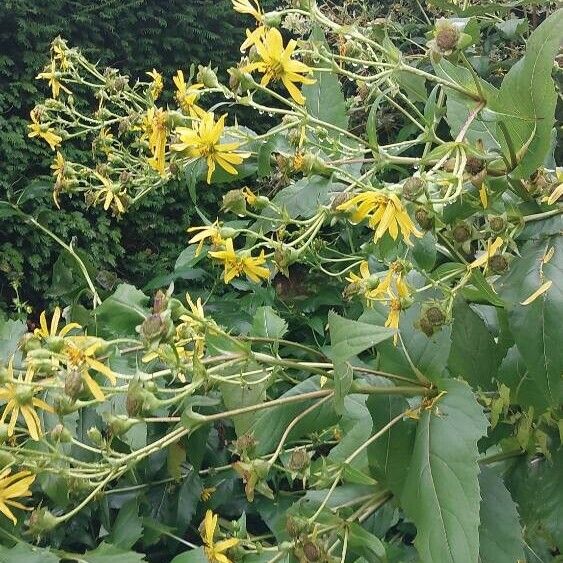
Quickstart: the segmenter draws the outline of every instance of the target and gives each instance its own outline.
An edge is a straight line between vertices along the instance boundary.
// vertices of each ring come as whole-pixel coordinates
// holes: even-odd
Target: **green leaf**
[[[131,548],[141,537],[143,533],[143,525],[139,513],[139,507],[138,500],[134,498],[124,504],[121,508],[113,525],[110,535],[108,539],[110,543],[118,547],[126,550]]]
[[[482,467],[479,479],[481,497],[479,538],[480,536],[479,559],[481,563],[513,563],[524,559],[522,531],[516,506],[504,484],[502,478],[493,470],[487,467]]]
[[[353,381],[353,370],[348,362],[338,361],[334,361],[334,387],[335,391],[334,398],[334,406],[337,414],[342,414],[344,407],[344,400],[351,388]]]
[[[254,316],[251,334],[253,336],[275,339],[283,338],[288,329],[287,322],[279,316],[271,306],[264,306],[258,308]]]
[[[447,394],[431,409],[423,409],[417,428],[413,454],[401,498],[401,505],[417,527],[415,545],[423,562],[434,563],[456,563],[460,561],[477,561],[479,550],[479,505],[480,499],[478,477],[479,471],[477,441],[486,431],[487,421],[480,406],[467,384],[451,379],[442,385]]]
[[[47,548],[42,548],[34,546],[21,542],[10,548],[0,545],[0,561],[3,563],[57,563],[61,560],[56,556]]]
[[[257,456],[272,452],[277,446],[282,435],[293,419],[313,404],[313,399],[269,408],[259,414],[253,423],[250,429],[258,443],[256,449]],[[305,435],[322,430],[336,423],[338,419],[335,413],[331,402],[327,401],[300,420],[292,429],[287,438],[287,442],[294,441]],[[319,377],[311,377],[293,387],[280,397],[289,397],[319,390]]]
[[[172,559],[171,563],[208,563],[208,559],[203,551],[203,547],[198,547],[200,548],[190,550],[182,553],[178,555]]]
[[[556,545],[559,551],[563,551],[563,473],[561,469],[563,465],[563,447],[553,452],[551,461],[545,458],[530,458],[522,456],[509,470],[506,477],[506,485],[517,505],[519,513],[525,526],[527,535],[539,534],[548,536],[552,544]]]
[[[341,317],[332,310],[328,316],[328,321],[331,340],[331,346],[330,357],[336,363],[344,362],[352,357],[373,346],[393,336],[395,330],[387,328],[348,319]]]
[[[120,284],[114,293],[103,302],[93,313],[97,323],[101,331],[110,335],[117,335],[122,336],[135,334],[135,327],[141,323],[149,312],[146,306],[150,299],[143,292],[128,284]]]
[[[374,563],[382,561],[386,561],[386,555],[385,548],[381,540],[355,522],[348,527],[348,540],[351,550],[359,555],[366,557],[370,561]]]
[[[64,560],[76,561],[80,563],[140,563],[146,561],[144,555],[131,551],[125,550],[110,544],[103,542],[95,549],[82,554],[64,553]]]
[[[411,250],[412,256],[419,267],[424,270],[429,271],[433,268],[436,261],[437,253],[436,242],[437,244],[436,238],[433,233],[427,232],[423,237],[415,240],[414,245]]]
[[[549,151],[551,140],[551,133],[555,120],[555,110],[557,97],[554,83],[551,77],[554,59],[561,44],[561,28],[563,24],[563,8],[548,17],[531,35],[527,43],[525,56],[512,67],[504,78],[496,100],[491,104],[493,109],[502,115],[501,120],[517,152],[529,143],[516,169],[512,171],[512,176],[518,178],[527,178],[543,163]],[[504,153],[508,155],[508,145],[500,131],[497,136],[501,141]]]
[[[495,291],[489,283],[482,272],[480,270],[472,269],[470,280],[474,287],[472,288],[466,286],[463,291],[463,294],[466,298],[476,302],[487,302],[499,307],[504,307],[504,302]]]
[[[532,240],[521,249],[521,256],[513,261],[509,272],[499,283],[499,292],[507,304],[508,323],[516,345],[527,367],[528,374],[542,394],[547,404],[555,406],[560,405],[563,399],[563,381],[560,376],[563,371],[563,349],[559,335],[561,319],[563,315],[563,240],[559,235],[543,241]],[[553,282],[551,287],[532,302],[526,305],[520,305],[549,280]],[[548,261],[545,257],[548,252],[553,254]]]
[[[420,304],[415,304],[401,314],[399,329],[402,339],[396,346],[391,341],[382,343],[378,348],[379,356],[379,369],[417,379],[417,374],[421,374],[425,378],[435,383],[440,382],[446,375],[446,366],[451,344],[450,337],[451,327],[446,325],[429,337],[416,327],[421,311]],[[359,319],[370,322],[381,323],[381,315],[375,309],[364,313]]]
[[[177,515],[175,523],[178,535],[183,536],[191,522],[196,511],[200,498],[201,493],[203,489],[203,484],[197,472],[191,471],[182,484],[178,492]]]
[[[370,467],[374,476],[388,487],[397,497],[401,494],[407,474],[414,443],[416,428],[416,423],[411,419],[403,419],[390,428],[385,434],[368,446],[367,450]],[[373,433],[379,431],[393,419],[410,407],[403,397],[388,395],[373,395],[368,398],[366,404],[371,414],[373,425]]]
[[[12,319],[4,320],[0,319],[0,362],[7,362],[10,357],[16,352],[19,340],[27,330],[26,323],[22,321],[10,320]]]
[[[313,78],[317,81],[313,84],[309,85],[303,85],[302,92],[306,99],[305,105],[307,110],[310,115],[347,131],[348,123],[348,119],[345,105],[345,101],[340,82],[337,77],[336,73],[318,72],[313,72]],[[320,43],[328,47],[322,29],[316,26],[311,35],[311,39],[315,42]],[[328,129],[331,135],[335,134],[332,130]]]
[[[493,381],[497,374],[500,361],[496,343],[493,336],[489,331],[484,321],[465,301],[460,300],[455,303],[453,311],[454,320],[451,335],[452,343],[448,360],[448,367],[452,375],[463,378],[474,388],[478,387],[484,390],[496,390],[496,386]]]

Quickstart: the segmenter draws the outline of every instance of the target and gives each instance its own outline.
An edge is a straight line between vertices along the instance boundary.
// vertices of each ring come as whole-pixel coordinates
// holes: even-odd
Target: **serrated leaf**
[[[479,387],[484,390],[496,390],[496,385],[493,380],[496,377],[500,360],[496,343],[493,336],[489,331],[484,321],[466,302],[460,300],[455,305],[453,310],[452,343],[448,360],[448,367],[452,375],[462,378],[475,388]]]
[[[340,316],[333,311],[328,314],[328,321],[331,340],[331,346],[330,357],[336,363],[344,362],[352,357],[373,346],[393,336],[395,330],[345,318]]]
[[[190,550],[182,553],[178,555],[172,559],[171,563],[208,563],[208,559],[203,551],[203,547],[198,547],[200,548]]]
[[[479,507],[480,499],[478,477],[479,471],[477,441],[486,432],[487,422],[482,409],[467,384],[453,379],[442,384],[446,393],[437,403],[433,409],[424,409],[419,419],[411,462],[401,497],[401,505],[417,527],[415,545],[423,562],[434,563],[456,563],[460,561],[477,561],[479,552]]]
[[[487,467],[483,467],[479,476],[481,497],[479,534],[480,538],[479,559],[481,563],[513,563],[524,559],[522,531],[516,506],[504,484],[502,478],[493,470]]]
[[[119,511],[110,533],[109,542],[119,548],[127,550],[131,548],[141,537],[143,533],[143,525],[139,513],[139,507],[138,500],[134,498],[124,504]]]
[[[145,556],[136,552],[125,550],[110,544],[103,542],[95,549],[82,554],[64,553],[64,560],[77,561],[81,563],[140,563],[146,561]]]
[[[561,27],[563,23],[563,8],[548,17],[541,25],[537,27],[528,39],[525,56],[512,67],[504,78],[497,97],[490,106],[502,116],[502,121],[516,152],[529,143],[516,169],[511,172],[514,178],[527,178],[542,164],[549,150],[551,141],[551,132],[555,119],[555,110],[557,97],[554,83],[551,77],[554,59],[561,44]],[[509,153],[506,140],[502,140],[503,152]],[[503,135],[498,135],[498,139],[503,139]]]
[[[563,311],[563,241],[560,236],[554,236],[543,241],[531,240],[521,250],[521,256],[513,261],[509,273],[500,281],[499,290],[507,305],[508,323],[516,345],[527,367],[528,375],[543,395],[547,404],[555,406],[560,405],[563,400],[563,382],[561,378],[563,371],[563,350],[559,336],[559,329]],[[527,305],[520,304],[548,280],[553,282],[549,289]],[[544,262],[544,258],[548,252],[553,253],[549,261]]]
[[[288,330],[288,326],[286,321],[277,315],[274,309],[270,306],[264,306],[257,309],[253,320],[251,335],[261,337],[273,339],[279,339],[283,337]]]
[[[58,563],[60,559],[46,548],[42,548],[34,546],[21,542],[10,548],[0,545],[0,562],[5,563]]]
[[[21,337],[27,330],[26,324],[22,321],[10,320],[12,319],[4,320],[0,319],[0,362],[7,362],[10,357],[14,354],[17,349],[18,343]]]
[[[307,110],[310,115],[347,131],[348,123],[348,119],[346,111],[344,96],[342,92],[342,87],[336,73],[318,72],[313,71],[313,77],[317,82],[302,87],[302,92],[306,99],[305,105]],[[311,39],[315,42],[323,44],[328,47],[322,29],[316,26],[311,35]],[[331,135],[335,134],[332,130],[328,129]]]

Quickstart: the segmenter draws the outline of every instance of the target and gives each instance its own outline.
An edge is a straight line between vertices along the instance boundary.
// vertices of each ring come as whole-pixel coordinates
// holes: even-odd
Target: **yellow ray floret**
[[[238,544],[239,540],[235,538],[231,538],[217,542],[214,539],[218,521],[218,515],[213,513],[211,510],[207,510],[203,524],[202,538],[204,543],[204,552],[207,558],[210,563],[231,563],[233,562],[223,553]]]
[[[29,471],[23,471],[10,475],[11,469],[10,468],[3,470],[0,474],[0,512],[12,521],[15,526],[18,521],[10,509],[12,507],[26,510],[30,510],[15,499],[20,498],[30,497],[32,493],[29,488],[33,483],[36,477]]]
[[[258,283],[263,279],[268,279],[270,274],[269,269],[263,265],[266,261],[263,250],[258,257],[253,257],[249,255],[245,255],[235,252],[233,246],[233,240],[230,238],[225,240],[225,249],[220,251],[210,252],[210,256],[224,263],[224,281],[227,283],[244,273],[252,282]]]
[[[190,157],[205,159],[208,168],[207,175],[207,183],[211,182],[212,175],[218,165],[230,174],[237,175],[235,165],[239,165],[251,154],[247,152],[234,152],[243,144],[238,142],[224,143],[219,143],[225,126],[226,113],[215,122],[213,113],[206,112],[198,122],[194,124],[192,128],[186,127],[177,127],[176,132],[181,141],[171,146],[173,150],[186,153]]]

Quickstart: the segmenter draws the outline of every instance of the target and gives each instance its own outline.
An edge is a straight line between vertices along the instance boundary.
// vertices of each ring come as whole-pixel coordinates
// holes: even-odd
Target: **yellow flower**
[[[150,72],[145,73],[153,79],[153,80],[149,88],[149,93],[154,102],[159,96],[163,89],[163,78],[161,74],[157,70],[153,68],[154,69]]]
[[[400,312],[402,308],[400,299],[396,298],[392,298],[390,302],[389,307],[389,311],[387,319],[385,323],[385,327],[393,328],[398,331],[399,324],[399,320]],[[398,337],[398,332],[396,332],[394,336],[394,344],[396,345]]]
[[[489,260],[497,251],[503,244],[503,240],[501,237],[497,237],[494,242],[487,241],[487,246],[486,251],[469,265],[470,269],[480,267],[486,265]]]
[[[367,281],[371,276],[368,262],[364,260],[360,265],[360,275],[350,271],[350,275],[345,279],[351,283],[361,283]]]
[[[267,34],[268,28],[262,25],[261,25],[252,31],[246,28],[246,37],[245,41],[241,44],[240,49],[241,53],[242,53],[252,46],[260,42],[265,40]],[[245,70],[248,70],[248,67],[245,67]]]
[[[51,406],[33,395],[41,389],[32,383],[34,372],[29,366],[23,379],[21,374],[18,379],[14,379],[13,362],[11,357],[7,369],[8,380],[4,387],[0,388],[0,400],[5,400],[6,404],[2,415],[0,418],[0,424],[4,424],[7,416],[11,413],[8,425],[8,437],[13,435],[18,417],[21,412],[29,432],[32,439],[38,441],[42,433],[41,422],[35,408],[37,407],[49,412],[54,412]]]
[[[248,187],[244,187],[242,190],[243,195],[248,205],[252,206],[256,204],[258,200],[258,196],[255,195]]]
[[[216,513],[215,516],[211,510],[207,510],[204,520],[202,538],[205,545],[204,548],[205,555],[210,563],[232,563],[232,561],[223,553],[232,547],[236,546],[239,542],[237,538],[232,538],[217,542],[214,541],[214,537],[217,526],[218,516]]]
[[[207,226],[195,227],[191,227],[187,229],[188,233],[194,232],[198,233],[188,240],[189,244],[199,243],[195,253],[197,257],[201,252],[205,239],[210,238],[212,245],[217,247],[222,245],[224,241],[221,236],[218,221],[217,219],[213,224]]]
[[[200,497],[202,501],[207,502],[213,495],[216,491],[216,487],[205,487],[207,488],[203,488],[202,493],[201,491]]]
[[[122,190],[120,185],[113,183],[110,179],[94,171],[94,175],[102,182],[102,187],[99,188],[96,194],[94,201],[96,203],[103,199],[104,203],[103,207],[106,212],[113,203],[118,213],[124,213],[125,209],[122,199],[126,193]]]
[[[99,401],[103,401],[105,396],[98,384],[90,375],[89,369],[92,369],[102,374],[108,378],[113,386],[116,384],[116,377],[109,367],[105,365],[94,357],[96,350],[101,346],[102,342],[98,339],[93,339],[89,337],[72,337],[72,342],[66,346],[63,351],[64,359],[68,369],[78,371],[83,381],[95,399]]]
[[[53,162],[50,167],[51,170],[53,170],[53,175],[56,180],[60,182],[64,178],[65,170],[65,161],[63,156],[58,150],[55,157]]]
[[[11,468],[6,468],[0,474],[0,512],[12,521],[15,526],[17,524],[17,520],[9,507],[12,507],[25,510],[30,510],[19,502],[13,499],[19,498],[30,497],[32,494],[29,488],[33,483],[36,477],[29,471],[21,471],[10,476]]]
[[[305,103],[305,98],[294,83],[312,84],[316,81],[303,75],[312,72],[312,69],[305,64],[291,58],[297,46],[295,40],[290,40],[288,44],[284,49],[282,36],[278,29],[270,28],[254,44],[261,61],[247,65],[244,70],[248,71],[257,70],[263,74],[261,85],[266,86],[272,81],[277,81],[281,80],[295,102],[301,105]]]
[[[60,43],[52,44],[52,48],[54,55],[54,59],[59,62],[61,70],[66,71],[70,65],[65,51]]]
[[[225,283],[229,283],[233,279],[244,273],[253,282],[258,283],[263,279],[268,279],[270,274],[269,269],[261,265],[266,261],[264,255],[264,250],[258,257],[246,256],[242,256],[236,253],[233,248],[233,240],[230,238],[225,241],[225,250],[208,253],[210,256],[224,262],[224,279]]]
[[[213,113],[205,112],[200,121],[194,124],[193,128],[183,127],[177,127],[176,132],[182,142],[172,145],[172,150],[186,152],[190,157],[205,158],[208,166],[207,183],[209,184],[217,164],[227,172],[236,176],[238,170],[232,165],[240,165],[244,159],[250,157],[250,152],[238,153],[234,151],[240,147],[241,143],[236,142],[220,144],[219,141],[224,130],[226,114],[222,116],[215,122]]]
[[[196,104],[199,94],[198,90],[202,88],[205,85],[199,83],[191,85],[186,85],[184,78],[183,70],[178,70],[176,75],[173,77],[173,81],[177,89],[176,94],[176,98],[180,106],[184,112],[195,118],[201,118],[206,112]]]
[[[263,13],[258,1],[259,0],[232,0],[233,8],[236,11],[240,13],[252,15],[257,21],[261,21],[263,17]]]
[[[143,130],[148,140],[149,148],[153,156],[148,159],[148,164],[162,175],[165,173],[165,157],[167,134],[167,112],[159,108],[150,107],[143,121]]]
[[[37,75],[36,79],[44,79],[49,81],[49,85],[51,86],[53,98],[57,98],[59,96],[61,88],[65,93],[71,94],[70,90],[60,83],[59,78],[60,74],[56,68],[56,62],[53,58],[50,65],[46,70],[42,72]]]
[[[56,134],[54,130],[46,125],[39,123],[36,111],[32,110],[30,113],[32,123],[27,126],[31,130],[28,134],[28,138],[39,137],[45,140],[53,150],[62,143],[62,137]]]
[[[61,309],[57,306],[54,311],[53,316],[51,320],[50,327],[47,325],[46,313],[44,310],[40,315],[40,328],[36,328],[34,331],[34,335],[42,339],[45,339],[51,337],[65,337],[71,330],[76,328],[80,329],[82,326],[75,322],[72,322],[66,325],[57,333],[59,324],[61,317]]]
[[[396,241],[399,231],[407,244],[411,244],[410,234],[421,238],[422,234],[416,228],[399,199],[395,194],[386,195],[370,191],[356,195],[336,208],[340,211],[348,211],[354,208],[350,220],[354,223],[358,223],[367,218],[369,226],[374,230],[374,241],[376,242],[388,231],[391,237]]]

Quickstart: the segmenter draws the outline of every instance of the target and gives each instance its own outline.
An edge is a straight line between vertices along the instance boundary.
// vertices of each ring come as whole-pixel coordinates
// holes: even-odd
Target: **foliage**
[[[30,0],[6,0],[0,13],[0,26],[14,31],[0,37],[0,122],[0,159],[3,163],[0,175],[0,197],[26,189],[29,193],[26,210],[38,217],[44,225],[66,240],[76,237],[77,247],[89,250],[93,268],[99,272],[143,285],[153,277],[156,270],[169,268],[182,248],[184,226],[192,217],[182,185],[170,183],[166,194],[156,193],[142,205],[138,213],[117,222],[94,210],[86,211],[83,203],[77,200],[67,204],[63,212],[57,210],[51,200],[52,178],[45,176],[52,158],[49,149],[25,139],[29,112],[41,96],[41,89],[35,77],[46,62],[48,45],[56,35],[61,35],[80,45],[91,59],[116,66],[132,77],[142,76],[146,69],[157,68],[168,77],[187,63],[207,64],[211,50],[222,72],[237,59],[238,43],[235,32],[241,19],[229,9],[229,0],[187,2],[181,1],[135,0],[127,2],[105,1],[102,9],[88,1],[73,2],[72,6],[65,0],[55,0],[40,4]],[[50,291],[51,270],[61,251],[57,244],[31,226],[3,217],[0,238],[0,293],[6,307],[12,309],[14,294],[11,283],[18,283],[20,301],[28,301],[37,306],[57,300],[59,295]],[[71,150],[74,160],[87,161],[90,155],[83,145],[75,144]],[[165,215],[166,221],[149,221],[146,216],[156,212]],[[44,177],[42,181],[29,181],[39,176]]]
[[[176,73],[172,92],[153,68],[134,82],[118,71],[93,64],[83,52],[58,36],[51,45],[51,61],[41,74],[52,93],[32,110],[28,133],[53,147],[54,199],[62,207],[79,194],[98,212],[149,222],[163,217],[139,214],[136,205],[175,182],[183,185],[198,216],[187,229],[190,239],[171,270],[158,266],[144,288],[97,276],[90,257],[27,213],[23,197],[0,202],[0,215],[32,224],[64,249],[52,282],[66,308],[43,313],[34,331],[17,319],[0,324],[0,461],[1,558],[33,560],[222,562],[393,561],[453,562],[557,560],[563,551],[561,497],[563,362],[557,331],[563,310],[561,216],[562,176],[555,157],[556,59],[563,11],[501,3],[459,5],[438,0],[414,22],[408,13],[386,22],[350,6],[323,7],[306,0],[267,13],[256,0],[232,0],[233,9],[249,17],[240,62],[229,70],[228,86],[210,66]],[[258,132],[253,114],[272,116],[271,128]],[[90,147],[89,159],[75,159],[73,144]],[[218,218],[201,200],[212,197],[221,208]],[[243,108],[237,120],[223,108]]]

